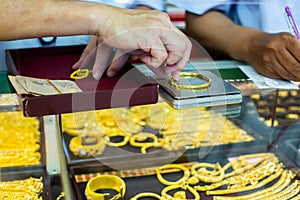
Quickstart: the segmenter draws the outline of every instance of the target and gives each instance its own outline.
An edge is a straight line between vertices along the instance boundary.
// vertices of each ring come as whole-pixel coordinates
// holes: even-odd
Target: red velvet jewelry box
[[[116,77],[107,77],[105,73],[99,81],[94,79],[91,74],[85,79],[75,81],[77,85],[81,88],[82,92],[66,94],[48,95],[41,96],[23,95],[22,96],[24,114],[27,116],[41,116],[53,114],[57,114],[112,108],[155,103],[158,101],[158,85],[153,81],[138,70],[128,63]],[[26,76],[38,78],[47,78],[51,80],[71,80],[69,77],[73,71],[72,66],[79,58],[86,45],[78,45],[76,46],[69,46],[49,47],[5,50],[6,60],[9,74]]]

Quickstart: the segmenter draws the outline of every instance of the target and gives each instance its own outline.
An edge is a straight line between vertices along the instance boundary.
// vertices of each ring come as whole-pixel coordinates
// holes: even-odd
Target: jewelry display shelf
[[[126,193],[124,199],[129,199],[142,192],[152,192],[160,195],[161,192],[166,186],[157,179],[155,169],[160,166],[145,168],[135,168],[124,170],[113,169],[106,166],[103,166],[99,165],[88,165],[84,167],[75,166],[70,168],[70,177],[73,182],[73,185],[77,200],[86,200],[85,194],[85,190],[88,180],[94,177],[105,175],[109,175],[118,176],[123,179],[126,185]],[[172,164],[178,164],[187,168],[191,169],[190,167],[196,163],[200,162],[203,163],[207,163],[207,167],[211,164],[218,163],[223,167],[228,163],[230,159],[234,159],[242,154],[233,153],[229,154],[212,153],[208,156],[201,159],[195,155],[189,157],[183,162],[176,162]],[[283,168],[292,171],[296,176],[295,180],[299,180],[299,171],[292,162],[283,155],[277,150],[269,153],[275,153],[275,155],[279,160],[279,162],[284,164]],[[165,180],[173,182],[178,180],[183,177],[183,172],[179,170],[178,171],[161,175]],[[264,186],[262,186],[258,189],[256,188],[248,192],[243,191],[238,193],[240,195],[250,194],[257,191],[264,190],[273,185],[280,179],[276,178]],[[205,192],[199,192],[201,199],[209,200],[214,198],[205,194]],[[191,193],[186,191],[187,199],[194,199],[194,197]],[[248,159],[250,163],[258,160],[255,156]],[[174,194],[174,192],[179,190],[178,188],[171,191],[167,194]],[[115,191],[111,190],[104,190],[106,192],[115,194]],[[267,152],[255,152],[258,154],[267,154]],[[230,169],[227,173],[231,173]],[[246,153],[241,155],[247,155]],[[184,192],[184,189],[180,190]],[[203,183],[199,185],[203,185]]]
[[[94,79],[90,73],[87,78],[75,81],[77,85],[81,88],[82,92],[63,94],[38,96],[26,95],[21,95],[22,103],[22,108],[26,116],[42,116],[54,114],[68,113],[75,112],[133,105],[138,105],[156,103],[158,99],[158,85],[152,81],[128,63],[116,77],[107,77],[105,72],[99,81]],[[71,80],[70,75],[72,72],[72,65],[79,60],[80,56],[86,45],[79,45],[77,46],[43,47],[39,48],[19,49],[14,49],[6,50],[6,61],[10,75],[19,75],[52,80]],[[92,66],[83,66],[86,68],[92,68]]]

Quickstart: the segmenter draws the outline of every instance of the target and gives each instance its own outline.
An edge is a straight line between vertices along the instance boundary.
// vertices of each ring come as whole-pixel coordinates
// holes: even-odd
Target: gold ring
[[[79,69],[81,68],[78,69],[71,73],[70,78],[73,79],[78,80],[83,79],[87,77],[88,77],[88,76],[91,71],[92,70],[86,69]]]
[[[199,73],[191,72],[181,72],[180,75],[180,77],[187,78],[197,78],[202,79],[206,81],[206,83],[194,85],[182,84],[175,80],[171,77],[169,80],[171,84],[177,88],[182,89],[203,89],[207,88],[212,84],[212,80],[209,77]]]

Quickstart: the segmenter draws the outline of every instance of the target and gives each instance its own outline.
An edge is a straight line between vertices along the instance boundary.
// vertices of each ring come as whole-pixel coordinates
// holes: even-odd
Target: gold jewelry
[[[193,200],[200,200],[200,196],[198,192],[190,186],[188,185],[183,184],[179,185],[170,185],[164,188],[161,193],[162,197],[163,200],[186,200],[186,193],[182,191],[176,192],[173,197],[167,193],[172,190],[182,189],[186,191],[187,190],[193,194],[194,196]]]
[[[159,200],[163,200],[160,195],[156,194],[157,193],[147,192],[143,192],[145,193],[140,193],[130,199],[131,200],[138,200],[140,198],[150,197],[155,198]]]
[[[130,138],[130,135],[120,130],[121,131],[115,132],[111,132],[108,134],[108,138],[106,142],[107,145],[116,147],[125,146],[128,142]],[[110,138],[111,139],[112,137],[116,137],[119,136],[123,137],[123,140],[119,142],[111,142]]]
[[[223,200],[229,199],[232,200],[242,200],[261,199],[268,199],[275,196],[275,194],[280,192],[284,190],[290,183],[294,176],[292,172],[287,170],[284,170],[280,178],[275,184],[268,188],[258,191],[246,195],[234,196],[214,196],[214,199]]]
[[[73,79],[78,80],[83,79],[88,77],[89,73],[93,72],[92,71],[88,69],[82,69],[80,68],[76,70],[71,73],[70,78]]]
[[[40,123],[38,119],[33,117],[30,118],[24,117],[22,112],[2,112],[0,115],[0,131],[0,167],[30,166],[37,165],[41,163],[40,143],[41,143],[40,139],[41,135],[39,128]]]
[[[100,136],[93,136],[95,140],[94,142],[83,144],[84,139],[83,141],[80,136],[76,136],[71,139],[69,146],[70,149],[76,157],[77,156],[82,157],[99,156],[101,155],[106,145],[106,140],[104,137]],[[92,136],[89,136],[89,138],[92,137]]]
[[[187,78],[197,78],[202,79],[206,81],[206,83],[202,84],[194,85],[190,85],[178,83],[179,82],[175,80],[171,77],[169,80],[171,84],[172,85],[180,89],[203,89],[207,88],[211,85],[212,81],[209,77],[199,73],[193,72],[181,72],[180,75],[180,77]]]
[[[146,144],[141,147],[141,153],[146,154],[147,153],[147,149],[152,148],[158,148],[163,147],[163,144],[162,144],[158,142],[159,143],[154,143]]]
[[[218,195],[231,194],[236,193],[243,192],[255,189],[263,186],[269,183],[274,180],[280,176],[283,170],[282,168],[280,169],[270,176],[266,178],[260,182],[254,185],[247,186],[243,187],[233,188],[228,189],[224,189],[209,191],[206,192],[207,195]]]
[[[25,198],[30,199],[41,200],[41,195],[43,188],[43,186],[42,177],[38,178],[35,178],[32,177],[22,180],[9,181],[5,182],[0,182],[0,197],[1,199],[10,200],[23,199]]]
[[[124,197],[125,195],[126,189],[126,185],[124,181],[120,178],[118,176],[110,175],[100,175],[89,180],[85,189],[85,192],[87,200],[116,200]],[[117,194],[111,198],[109,193],[96,193],[95,191],[99,190],[102,189],[110,189],[114,190],[118,192],[118,194]]]
[[[191,169],[191,174],[195,176],[201,181],[207,183],[213,183],[222,181],[224,178],[225,173],[219,163],[214,164],[206,163],[198,163],[194,165],[193,165]],[[211,171],[206,169],[206,168],[210,169],[214,169]],[[197,171],[197,168],[201,168],[199,169]]]
[[[139,132],[141,133],[136,134],[132,136],[131,136],[129,141],[132,146],[137,147],[144,147],[142,146],[152,144],[156,144],[158,143],[158,139],[156,135],[151,133],[143,132]],[[147,139],[151,139],[154,141],[148,142],[143,142],[147,140]]]
[[[158,168],[156,168],[156,172],[158,180],[162,183],[166,185],[180,185],[186,182],[190,176],[190,172],[187,168],[182,165],[178,164],[169,164]],[[174,172],[174,170],[178,171],[179,170],[183,171],[184,174],[182,178],[174,182],[170,181],[167,180],[163,178],[162,173]],[[172,171],[169,171],[170,170]]]

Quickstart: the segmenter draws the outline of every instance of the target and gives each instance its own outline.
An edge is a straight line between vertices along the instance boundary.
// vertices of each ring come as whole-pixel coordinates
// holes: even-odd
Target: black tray
[[[70,176],[73,182],[74,190],[76,194],[78,200],[86,200],[85,193],[84,191],[87,183],[88,179],[100,174],[111,174],[119,176],[125,181],[126,185],[126,194],[124,199],[129,199],[139,193],[144,192],[152,192],[160,194],[161,190],[165,187],[162,183],[160,183],[154,173],[151,174],[155,168],[138,169],[126,170],[121,172],[107,167],[108,166],[94,165],[92,166],[88,166],[82,167],[76,166],[70,168]],[[189,165],[195,162],[202,162],[215,163],[219,162],[220,165],[223,166],[227,163],[229,158],[234,157],[241,155],[237,152],[233,153],[225,154],[215,153],[211,153],[205,158],[199,159],[198,155],[192,155],[188,156],[184,163],[180,162],[174,162]],[[280,152],[276,149],[277,150],[272,151],[282,163],[284,163],[285,168],[289,169],[297,173],[300,172],[291,161]],[[183,177],[181,172],[175,172],[177,173],[164,174],[164,177],[168,180],[178,180],[179,177]],[[200,194],[202,199],[210,200],[213,197],[205,195],[202,191]],[[188,194],[187,198],[192,198],[192,194]],[[264,152],[258,151],[253,153],[266,153]],[[151,173],[144,174],[146,170]]]

